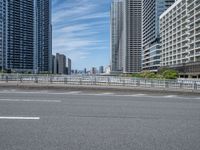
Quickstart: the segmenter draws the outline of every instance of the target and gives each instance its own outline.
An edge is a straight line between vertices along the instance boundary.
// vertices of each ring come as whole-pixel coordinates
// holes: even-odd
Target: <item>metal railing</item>
[[[56,75],[34,75],[14,74],[0,74],[0,84],[3,83],[13,83],[17,85],[24,84],[30,84],[47,85],[51,85],[49,84],[56,85],[73,85],[104,86],[116,86],[144,88],[170,89],[173,90],[173,89],[177,89],[181,90],[181,89],[185,90],[200,91],[200,80],[191,80],[179,79],[175,80],[153,79],[147,79],[137,78],[125,77],[105,76],[76,76]]]

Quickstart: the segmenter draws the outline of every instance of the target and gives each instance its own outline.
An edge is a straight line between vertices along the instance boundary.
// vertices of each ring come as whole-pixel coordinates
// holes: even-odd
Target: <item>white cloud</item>
[[[105,40],[101,37],[103,31],[107,27],[105,27],[108,23],[109,14],[108,10],[102,11],[99,7],[109,0],[61,0],[63,1],[57,0],[53,0],[52,5],[53,3],[53,53],[59,52],[64,54],[71,58],[73,63],[76,64],[80,63],[80,60],[87,60],[96,51],[101,51],[109,48],[105,44]]]

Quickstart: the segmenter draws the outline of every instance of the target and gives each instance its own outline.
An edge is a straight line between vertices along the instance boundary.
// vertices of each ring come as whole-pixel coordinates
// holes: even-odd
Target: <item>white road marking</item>
[[[55,103],[59,103],[62,101],[60,100],[39,100],[25,99],[0,99],[0,101],[4,101],[13,102],[44,102]]]
[[[100,93],[100,95],[114,95],[114,93]]]
[[[40,120],[40,117],[12,117],[0,116],[0,120]]]
[[[167,95],[169,96],[164,96],[164,98],[177,98],[177,96],[175,95]]]
[[[144,97],[149,95],[143,94],[136,94],[134,95],[130,95],[128,96],[139,97]]]
[[[80,91],[69,91],[71,92],[61,93],[62,94],[80,94],[82,92]]]

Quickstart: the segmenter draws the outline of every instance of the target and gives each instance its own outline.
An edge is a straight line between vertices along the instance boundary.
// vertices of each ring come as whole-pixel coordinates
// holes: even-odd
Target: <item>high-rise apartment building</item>
[[[141,57],[142,39],[141,34],[142,34],[141,30],[142,20],[142,0],[125,0],[124,11],[124,48],[125,50],[123,58],[123,72],[126,73],[136,73],[141,71]]]
[[[0,64],[1,68],[5,70],[9,70],[15,72],[36,72],[34,73],[43,72],[51,72],[51,42],[52,44],[51,37],[51,0],[16,0],[0,0],[0,45]]]
[[[51,15],[51,0],[35,0],[35,4],[36,8],[35,7],[36,17],[37,15],[35,22],[36,20],[36,31],[37,29],[36,36],[36,44],[35,63],[35,70],[40,73],[41,72],[51,72],[52,68],[51,69],[52,63],[52,58],[51,60],[52,54],[52,34]]]
[[[30,71],[31,72],[33,71],[34,61],[34,16],[34,1],[32,0],[6,0],[6,28],[5,33],[6,31],[6,46],[5,50],[6,56],[6,69],[18,72]]]
[[[198,75],[200,78],[200,21],[200,0],[177,0],[173,5],[160,16],[160,27],[161,41],[161,45],[162,57],[161,66],[166,67],[170,67],[178,70],[180,73],[190,75]]]
[[[159,16],[176,1],[174,0],[143,0],[142,3],[142,69],[144,70],[157,71],[160,66],[161,58],[160,40],[159,27]]]
[[[123,0],[113,0],[111,6],[111,24],[110,28],[111,34],[111,40],[110,38],[111,44],[111,68],[112,72],[122,72],[123,68],[122,62],[123,50],[123,39],[122,35],[123,31]]]
[[[111,15],[111,53],[112,51],[111,58],[112,62],[111,64],[112,72],[118,71],[122,71],[124,73],[136,73],[141,71],[141,48],[142,50],[141,41],[141,20],[142,4],[142,0],[114,0],[112,4]]]
[[[6,27],[6,12],[5,14],[6,9],[5,0],[0,0],[0,70],[4,70],[2,69],[5,68],[5,55],[6,39],[6,31],[5,33]]]

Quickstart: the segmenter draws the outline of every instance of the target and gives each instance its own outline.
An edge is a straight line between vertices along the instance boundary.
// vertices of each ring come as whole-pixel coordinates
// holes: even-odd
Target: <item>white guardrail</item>
[[[200,80],[179,79],[175,80],[152,79],[144,79],[138,78],[110,76],[76,76],[56,75],[34,75],[14,74],[0,74],[0,83],[6,83],[10,82],[18,84],[28,83],[41,84],[56,84],[77,85],[88,85],[109,86],[118,86],[131,87],[148,88],[152,88],[173,89],[177,89],[181,90],[182,89],[187,90],[200,91]]]

